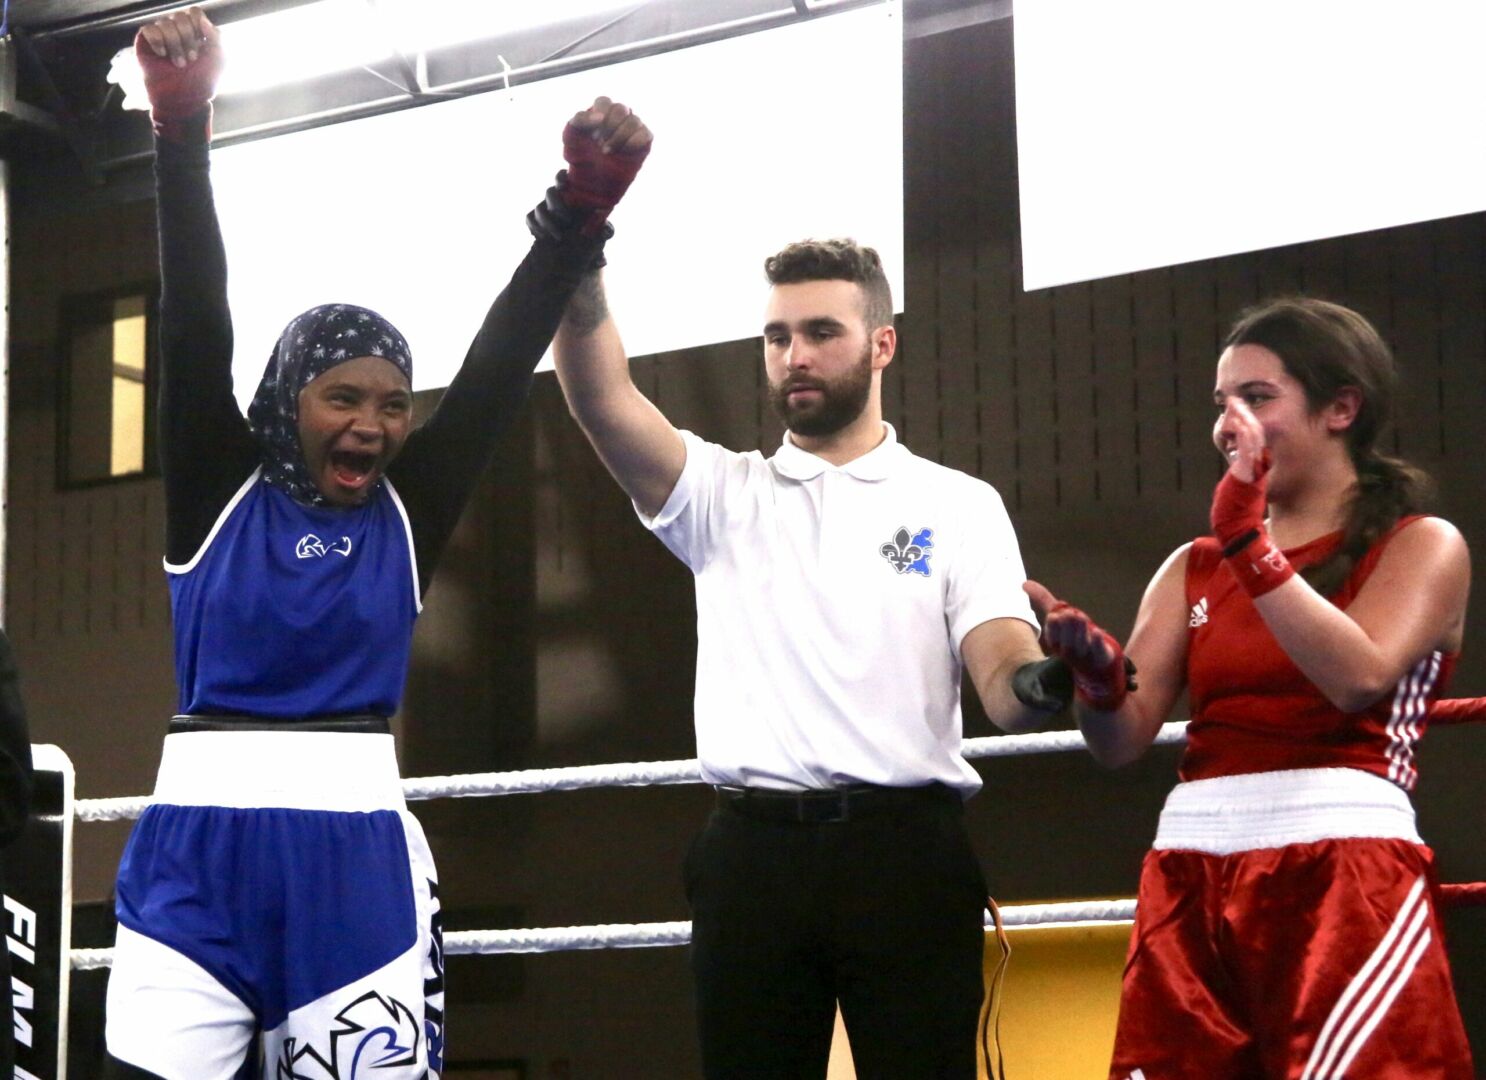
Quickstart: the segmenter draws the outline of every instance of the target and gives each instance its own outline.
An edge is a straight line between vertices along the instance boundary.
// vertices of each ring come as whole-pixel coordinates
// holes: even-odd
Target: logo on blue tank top
[[[316,557],[323,557],[330,553],[337,554],[348,558],[352,549],[352,542],[348,536],[342,536],[338,543],[330,545],[323,541],[314,533],[308,533],[297,542],[295,550],[296,556],[300,559],[306,559]]]
[[[890,542],[882,544],[879,550],[881,555],[891,564],[899,575],[909,572],[928,577],[932,573],[929,566],[933,545],[932,540],[933,532],[932,528],[922,528],[915,533],[910,533],[906,527],[899,527]]]

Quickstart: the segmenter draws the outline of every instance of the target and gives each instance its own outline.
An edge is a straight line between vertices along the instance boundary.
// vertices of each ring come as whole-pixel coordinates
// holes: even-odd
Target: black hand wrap
[[[1060,658],[1049,657],[1040,661],[1024,663],[1012,675],[1011,685],[1012,691],[1018,700],[1029,707],[1044,712],[1055,713],[1066,709],[1072,702],[1074,691],[1073,675],[1067,663]]]
[[[567,204],[563,196],[567,179],[566,170],[558,172],[556,183],[547,190],[545,197],[526,217],[527,228],[536,239],[560,243],[582,231],[592,215],[593,211],[576,209]],[[607,264],[601,247],[588,269],[594,272]],[[605,242],[613,236],[613,226],[605,220],[598,234]]]
[[[1039,661],[1023,664],[1012,674],[1011,687],[1016,699],[1031,708],[1051,713],[1061,712],[1072,703],[1075,690],[1073,673],[1065,661],[1056,657],[1049,657]],[[1127,654],[1124,658],[1127,691],[1137,690],[1136,667]]]

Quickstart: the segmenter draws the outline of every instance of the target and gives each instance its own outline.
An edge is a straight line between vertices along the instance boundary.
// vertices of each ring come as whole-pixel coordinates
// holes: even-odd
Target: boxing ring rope
[[[696,759],[522,770],[405,779],[402,786],[407,801],[580,790],[609,787],[674,785],[702,782]],[[962,753],[968,760],[1084,750],[1085,742],[1077,730],[968,739],[962,743]],[[80,823],[137,819],[150,802],[148,796],[75,800],[74,815]],[[1155,745],[1179,744],[1185,740],[1185,722],[1166,723],[1155,738]]]
[[[697,760],[691,759],[411,778],[402,783],[408,801],[622,787],[659,786],[701,782]],[[690,921],[448,932],[444,938],[445,955],[485,955],[602,949],[681,946],[690,942]],[[1134,899],[1107,900],[1002,906],[1000,912],[1004,927],[1022,927],[1130,921],[1136,908]],[[961,746],[967,760],[1082,750],[1086,746],[1078,730],[968,739]],[[75,800],[74,818],[82,823],[136,819],[149,803],[147,796]],[[1486,883],[1442,886],[1441,900],[1448,906],[1486,905]],[[112,965],[112,949],[72,949],[70,963],[74,971],[94,970]],[[1153,743],[1171,745],[1185,742],[1185,722],[1165,723]]]
[[[671,785],[702,782],[696,759],[525,770],[406,779],[402,785],[408,801],[620,787]],[[690,921],[569,927],[448,932],[444,938],[445,955],[529,953],[594,949],[681,946],[690,942]],[[1002,924],[1012,927],[1095,921],[1126,921],[1133,918],[1134,900],[1002,906]],[[963,742],[962,751],[967,760],[1083,750],[1085,744],[1078,730],[975,738]],[[149,804],[148,796],[75,800],[73,817],[80,822],[135,820]],[[112,949],[72,949],[71,969],[81,971],[111,966]],[[1185,722],[1164,724],[1155,741],[1157,745],[1179,744],[1185,740]]]
[[[489,955],[602,949],[681,946],[690,943],[690,921],[614,924],[572,927],[446,932],[443,939],[445,955]],[[1135,900],[1105,900],[1097,901],[1000,906],[1003,927],[1023,927],[1061,924],[1130,921],[1134,916]],[[73,970],[92,970],[111,966],[111,949],[72,949],[71,964]]]

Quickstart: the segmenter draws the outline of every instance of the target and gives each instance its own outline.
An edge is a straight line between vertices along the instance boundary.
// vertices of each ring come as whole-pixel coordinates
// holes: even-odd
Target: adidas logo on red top
[[[1189,624],[1190,628],[1196,628],[1206,624],[1208,620],[1208,601],[1204,595],[1191,609]]]

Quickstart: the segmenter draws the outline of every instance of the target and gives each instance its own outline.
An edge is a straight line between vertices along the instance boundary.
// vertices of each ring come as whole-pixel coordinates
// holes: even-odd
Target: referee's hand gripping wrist
[[[1024,663],[1013,672],[1011,683],[1012,692],[1019,702],[1037,711],[1051,713],[1061,712],[1071,704],[1074,694],[1073,673],[1065,661],[1057,657],[1046,657],[1041,660]]]
[[[599,270],[607,264],[602,245],[613,236],[614,227],[606,221],[600,221],[597,231],[590,233],[587,228],[591,212],[578,210],[570,205],[565,194],[568,186],[567,171],[562,169],[557,175],[555,183],[547,189],[544,199],[525,217],[528,229],[536,241],[563,244],[575,237],[584,236],[592,247],[592,254],[585,269],[591,272]]]

